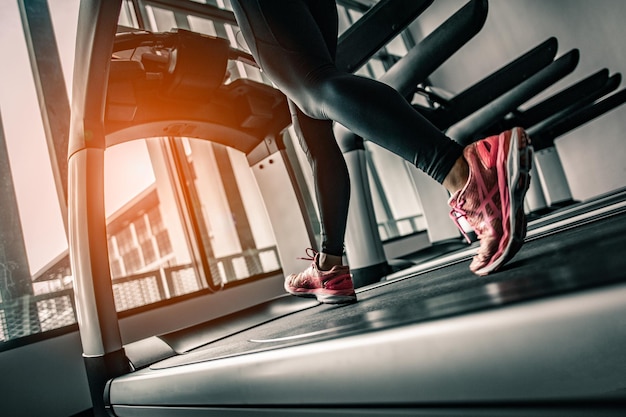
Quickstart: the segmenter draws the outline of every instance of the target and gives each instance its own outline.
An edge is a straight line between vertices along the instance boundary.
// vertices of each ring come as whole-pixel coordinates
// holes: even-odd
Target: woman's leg
[[[305,115],[290,101],[290,108],[294,125],[298,138],[311,166],[316,190],[316,197],[318,204],[322,231],[320,252],[340,258],[335,260],[339,265],[342,256],[350,192],[350,183],[347,167],[341,151],[334,137],[332,126],[332,121],[313,119]],[[308,142],[305,138],[309,138]]]
[[[337,144],[332,129],[332,121],[311,118],[302,112],[293,102],[289,101],[293,124],[300,144],[307,157],[312,169],[321,223],[321,253],[320,266],[329,269],[334,265],[341,265],[349,200],[350,186],[348,172],[342,153]],[[289,19],[304,22],[300,27],[302,32],[307,34],[307,41],[313,46],[307,50],[320,57],[322,62],[334,61],[337,37],[337,23],[336,6],[333,0],[297,1],[254,1],[239,2],[234,1],[233,6],[246,39],[253,54],[263,69],[278,67],[282,73],[288,74],[293,66],[299,66],[295,63],[285,62],[283,67],[274,65],[282,60],[283,49],[274,50],[275,45],[279,44],[266,21],[277,14],[284,13]],[[285,32],[277,36],[288,42],[290,38]],[[287,44],[287,48],[299,48],[300,41],[293,45]],[[270,75],[274,82],[280,77]]]
[[[315,0],[293,0],[287,1],[255,0],[249,1],[234,1],[233,6],[244,36],[263,69],[277,86],[307,115],[316,119],[328,119],[338,122],[356,134],[397,154],[414,164],[442,184],[448,174],[462,154],[462,146],[451,140],[413,109],[409,103],[394,89],[377,81],[339,71],[334,64],[334,57],[336,38],[336,11],[334,2]],[[334,37],[331,50],[328,42]],[[325,13],[321,12],[322,5],[326,5]],[[314,13],[310,4],[317,5]]]

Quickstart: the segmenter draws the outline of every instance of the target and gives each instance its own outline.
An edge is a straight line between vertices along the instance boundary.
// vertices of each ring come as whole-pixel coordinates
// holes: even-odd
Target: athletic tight
[[[350,192],[350,183],[345,161],[333,133],[332,122],[338,122],[354,133],[391,151],[414,164],[441,184],[462,152],[462,146],[448,138],[422,116],[394,89],[380,82],[341,71],[335,67],[335,59],[338,31],[338,18],[335,0],[230,0],[238,23],[251,52],[264,72],[289,99],[293,123],[301,145],[312,167],[322,226],[322,253],[342,256]]]

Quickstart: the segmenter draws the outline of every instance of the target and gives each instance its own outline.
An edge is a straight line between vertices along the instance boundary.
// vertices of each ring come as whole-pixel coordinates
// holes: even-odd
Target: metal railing
[[[386,240],[396,238],[417,232],[426,229],[424,216],[421,214],[410,216],[394,219],[390,219],[383,221],[379,221],[378,224],[379,231],[382,240]]]
[[[25,296],[9,300],[0,300],[0,342],[9,340],[59,328],[77,323],[73,288],[66,288],[61,290],[47,293]],[[174,297],[195,292],[207,287],[200,279],[193,264],[186,264],[163,268],[114,279],[112,283],[115,303],[117,311],[123,311],[165,300]],[[214,282],[219,285],[249,278],[266,273],[279,272],[280,266],[276,246],[265,248],[249,250],[242,253],[210,260]]]
[[[9,300],[1,300],[0,305],[0,341],[5,341],[44,331],[52,330],[61,327],[77,323],[75,311],[74,294],[73,289],[65,289],[52,293],[33,295],[28,295]]]

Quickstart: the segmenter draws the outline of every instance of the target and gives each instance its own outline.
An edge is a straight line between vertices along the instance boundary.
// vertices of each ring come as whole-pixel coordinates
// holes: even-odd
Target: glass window
[[[271,225],[258,187],[244,154],[231,148],[197,139],[189,139],[188,163],[193,165],[195,175],[194,188],[201,206],[196,208],[200,213],[210,241],[205,243],[208,260],[212,270],[222,284],[280,270],[275,240]]]
[[[201,274],[192,259],[189,243],[193,238],[185,228],[180,214],[185,208],[180,206],[171,177],[166,148],[162,146],[163,139],[153,139],[127,142],[108,149],[105,153],[105,205],[107,209],[107,227],[111,269],[113,278],[114,298],[119,311],[163,300],[169,297],[205,288],[202,283]],[[188,285],[177,282],[177,272],[184,269],[190,270],[196,284],[193,289]]]
[[[190,29],[195,32],[201,33],[213,36],[216,36],[217,34],[216,28],[214,22],[210,20],[194,16],[189,16]]]
[[[181,197],[171,178],[171,150],[162,144],[170,139],[162,138],[125,143],[106,150],[105,197],[110,265],[117,309],[124,310],[206,288],[208,279],[218,285],[248,278],[280,269],[275,245],[260,197],[244,155],[220,149],[222,163],[229,167],[228,179],[223,180],[221,172],[213,172],[210,180],[198,176],[197,182],[210,185],[214,195],[199,189],[203,207],[195,208],[200,222],[211,229],[211,238],[203,243],[211,255],[209,271],[202,271],[192,258],[190,246],[196,238],[189,229]],[[3,157],[2,183],[10,185],[10,190],[3,193],[1,214],[10,213],[12,218],[0,218],[0,236],[10,239],[10,247],[0,240],[0,341],[7,340],[76,323],[66,232],[54,176],[17,3],[3,2],[0,6],[0,38],[16,40],[5,45],[3,50],[11,59],[12,65],[0,66],[0,146],[0,153]],[[79,1],[50,0],[51,19],[56,33],[60,60],[69,95],[71,91],[75,40]],[[162,7],[146,6],[142,15],[151,30],[167,31],[179,25],[204,33],[227,37],[236,44],[236,28],[195,16],[185,16]],[[263,77],[258,70],[243,64],[229,63],[230,80],[245,76],[261,81]],[[211,156],[192,152],[190,147],[187,164],[207,172],[216,166]],[[123,1],[120,19],[121,26],[138,26],[137,18],[129,1]],[[221,195],[217,209],[208,196]],[[234,205],[240,221],[235,228]],[[212,148],[212,144],[204,143],[196,148]],[[241,228],[245,216],[248,225]],[[224,181],[231,185],[224,189]]]
[[[31,67],[17,2],[0,2],[0,39],[12,41],[3,43],[3,53],[12,65],[0,65],[0,146],[2,197],[0,201],[0,342],[54,329],[75,323],[71,277],[67,255],[67,242],[61,204],[57,192]],[[65,13],[53,13],[54,24],[75,27],[78,2],[65,1]],[[56,43],[66,46],[70,43],[73,50],[76,34],[70,30],[59,32]]]
[[[173,252],[172,245],[168,234],[166,230],[162,230],[162,231],[156,234],[155,238],[158,250],[161,257],[165,258]]]
[[[175,16],[173,11],[157,7],[150,6],[146,6],[146,11],[149,19],[150,27],[155,31],[162,32],[166,32],[172,29],[177,27]]]
[[[148,265],[153,264],[157,259],[155,248],[155,244],[152,238],[140,243],[141,247],[141,251],[145,264]]]

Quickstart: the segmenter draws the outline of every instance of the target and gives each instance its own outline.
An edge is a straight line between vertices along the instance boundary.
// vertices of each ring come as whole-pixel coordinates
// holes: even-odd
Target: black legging
[[[441,183],[462,153],[462,146],[451,140],[413,109],[409,103],[394,89],[380,82],[338,70],[335,64],[338,29],[338,18],[335,0],[231,0],[233,10],[245,40],[263,71],[289,99],[293,122],[301,145],[312,167],[322,226],[322,252],[338,256],[342,255],[350,191],[348,171],[341,151],[335,139],[332,128],[333,121],[338,122],[354,133],[383,147],[409,161]]]

